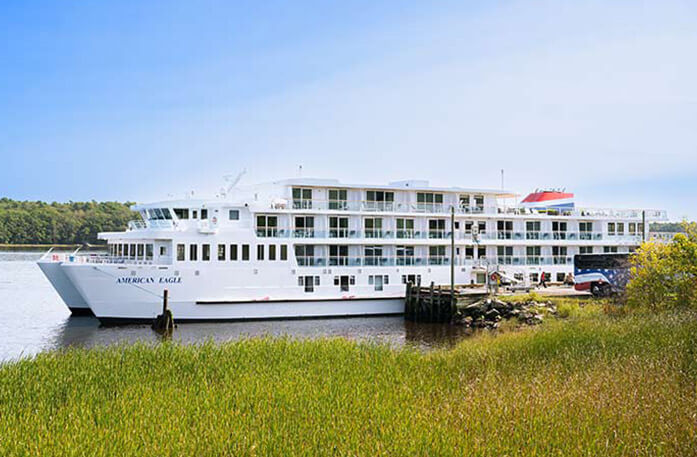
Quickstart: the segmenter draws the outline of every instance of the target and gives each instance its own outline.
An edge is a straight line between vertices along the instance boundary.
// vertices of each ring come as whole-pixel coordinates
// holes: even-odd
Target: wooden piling
[[[164,288],[163,295],[163,299],[162,314],[158,315],[153,322],[152,329],[158,332],[166,335],[170,335],[173,331],[174,327],[174,322],[172,312],[168,308],[168,290]]]

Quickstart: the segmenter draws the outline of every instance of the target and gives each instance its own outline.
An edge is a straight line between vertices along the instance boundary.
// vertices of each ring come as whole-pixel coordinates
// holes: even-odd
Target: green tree
[[[84,202],[52,203],[24,201],[17,201],[6,198],[0,198],[0,243],[19,244],[57,244],[98,243],[98,233],[104,231],[117,231],[125,229],[129,220],[135,219],[139,216],[130,210],[131,203],[107,202]]]
[[[671,243],[664,244],[653,242],[644,243],[632,257],[631,279],[627,287],[627,302],[630,307],[645,307],[653,310],[668,309],[680,307],[697,307],[697,223],[683,223],[683,233],[678,233]]]

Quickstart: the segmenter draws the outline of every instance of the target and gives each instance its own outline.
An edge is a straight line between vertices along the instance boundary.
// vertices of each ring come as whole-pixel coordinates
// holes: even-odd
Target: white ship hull
[[[213,268],[203,271],[193,268],[153,267],[120,267],[115,265],[63,264],[61,267],[65,275],[87,301],[95,316],[105,323],[151,322],[162,310],[164,289],[168,290],[170,299],[168,305],[177,321],[221,321],[312,318],[399,314],[404,312],[404,285],[384,285],[384,290],[378,291],[365,287],[352,287],[350,291],[340,292],[330,279],[334,274],[342,275],[341,268],[327,274],[315,273],[325,285],[317,286],[311,297],[296,286],[297,279],[286,269],[278,268],[255,274],[252,269]]]
[[[62,261],[56,261],[42,260],[37,263],[39,267],[73,315],[94,315],[87,303],[72,282],[66,275],[61,267]]]

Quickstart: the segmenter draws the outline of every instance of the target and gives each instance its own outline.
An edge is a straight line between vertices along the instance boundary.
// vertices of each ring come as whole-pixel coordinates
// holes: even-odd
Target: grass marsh
[[[608,316],[599,304],[575,308],[571,302],[567,320],[550,321],[537,328],[475,336],[450,349],[425,352],[343,340],[253,339],[227,343],[186,346],[170,343],[154,346],[140,345],[51,352],[0,366],[0,455],[212,455],[410,455],[531,455],[676,456],[697,454],[697,314],[686,312],[646,315]]]

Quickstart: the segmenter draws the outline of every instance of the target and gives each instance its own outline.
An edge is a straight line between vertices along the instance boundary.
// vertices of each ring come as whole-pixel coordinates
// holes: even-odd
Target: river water
[[[97,319],[90,317],[73,317],[35,263],[42,254],[36,252],[0,251],[0,361],[33,355],[42,351],[64,348],[72,345],[88,347],[143,341],[156,343],[162,338],[145,325],[135,325],[115,327],[102,327]],[[181,324],[175,329],[173,339],[183,343],[205,342],[211,340],[219,342],[249,337],[284,336],[303,338],[342,337],[360,341],[369,341],[383,343],[398,347],[408,345],[423,349],[451,346],[468,334],[463,327],[438,324],[415,324],[398,317],[369,317],[330,319],[257,321],[251,322]]]

